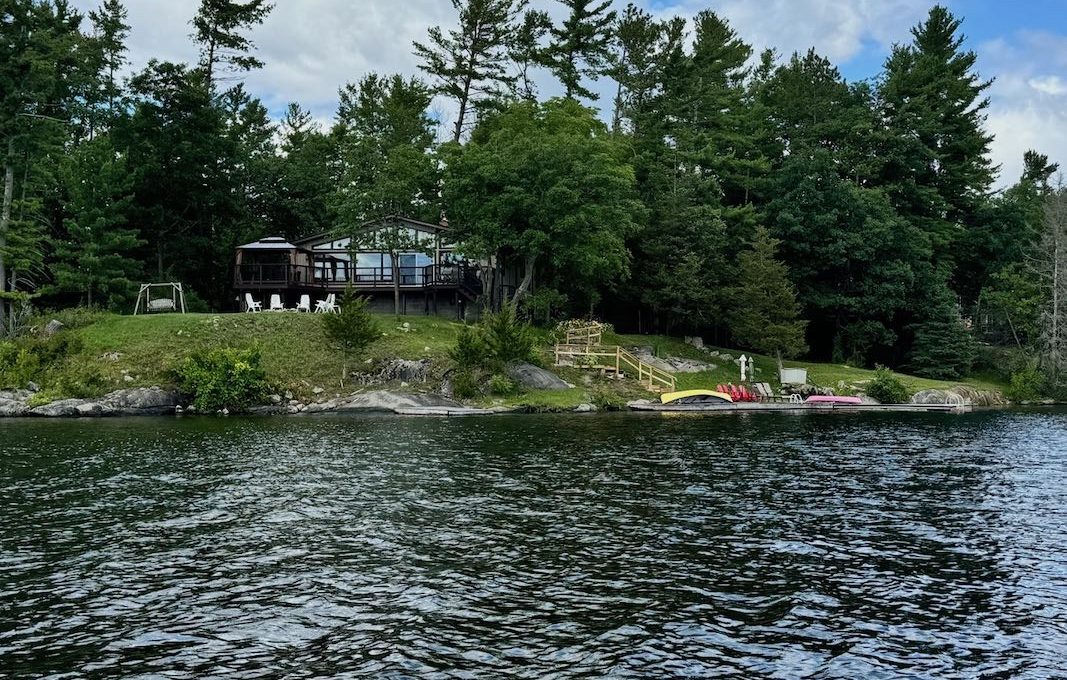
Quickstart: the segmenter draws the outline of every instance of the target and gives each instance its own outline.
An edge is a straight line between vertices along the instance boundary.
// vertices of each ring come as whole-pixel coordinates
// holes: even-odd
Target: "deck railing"
[[[345,288],[350,282],[355,289],[393,288],[393,270],[388,267],[365,267],[335,268],[322,265],[301,265],[245,263],[236,266],[234,283],[236,287],[278,287]],[[474,269],[464,264],[447,264],[399,268],[399,283],[401,287],[415,288],[458,287],[479,288],[481,283]]]

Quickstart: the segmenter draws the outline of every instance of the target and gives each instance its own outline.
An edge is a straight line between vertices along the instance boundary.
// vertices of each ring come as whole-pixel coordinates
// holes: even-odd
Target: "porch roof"
[[[283,238],[279,236],[267,237],[255,242],[239,246],[237,247],[242,250],[294,250],[299,247],[288,242]]]

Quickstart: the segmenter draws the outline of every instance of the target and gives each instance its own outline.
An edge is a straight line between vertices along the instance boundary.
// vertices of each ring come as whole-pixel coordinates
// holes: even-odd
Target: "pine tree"
[[[341,297],[338,314],[325,314],[322,319],[323,330],[328,340],[342,354],[342,371],[340,384],[343,388],[348,375],[348,367],[352,355],[365,349],[372,343],[381,338],[381,329],[369,311],[368,298],[356,296],[349,287]]]
[[[59,183],[57,169],[70,142],[77,139],[81,126],[80,100],[84,95],[90,69],[84,37],[78,29],[82,17],[66,3],[42,3],[25,0],[6,0],[0,4],[0,162],[2,181],[0,192],[0,333],[10,317],[9,298],[24,298],[44,276],[45,227],[54,216],[55,203],[46,204],[44,198],[53,196]]]
[[[811,324],[809,336],[815,356],[869,365],[892,362],[893,357],[887,355],[899,338],[898,315],[912,305],[916,274],[912,265],[930,258],[930,250],[924,247],[923,234],[897,215],[882,191],[861,187],[840,176],[840,164],[829,149],[819,147],[813,151],[797,152],[787,157],[771,184],[775,198],[764,207],[767,223],[773,235],[782,241],[780,253],[798,287],[798,297]]]
[[[991,82],[982,80],[975,71],[976,53],[962,49],[965,38],[959,32],[961,21],[940,5],[932,8],[926,21],[912,30],[913,42],[895,46],[885,66],[885,76],[879,88],[881,114],[887,122],[886,148],[879,151],[885,162],[882,181],[900,215],[924,231],[934,246],[934,266],[948,275],[956,259],[954,245],[967,230],[975,228],[994,175],[988,155],[991,137],[983,128],[988,101],[984,94]]]
[[[200,66],[205,75],[205,83],[208,91],[213,93],[219,72],[224,69],[239,72],[262,68],[263,62],[250,54],[256,47],[243,33],[262,23],[274,7],[265,0],[248,0],[242,3],[235,0],[202,0],[192,24],[195,30],[192,36],[200,47]]]
[[[110,125],[116,114],[116,101],[122,93],[122,88],[117,78],[117,74],[127,62],[125,54],[127,50],[125,42],[131,28],[127,22],[128,12],[120,0],[104,0],[102,7],[89,13],[93,28],[93,44],[99,56],[99,67],[96,91],[94,98],[107,106],[102,115],[97,114],[96,118],[102,118],[105,127]]]
[[[659,51],[662,46],[662,39],[666,26],[662,23],[654,20],[652,15],[629,3],[613,31],[615,50],[610,59],[610,67],[606,72],[617,84],[612,121],[612,130],[619,131],[624,117],[633,117],[633,112],[641,110],[654,93],[659,80]]]
[[[800,306],[796,300],[796,291],[790,280],[787,267],[775,257],[779,242],[771,236],[767,229],[761,226],[757,228],[749,249],[738,254],[738,283],[732,290],[729,320],[731,333],[739,343],[755,351],[776,356],[780,366],[783,358],[791,358],[804,353],[807,349],[804,337],[807,322],[800,319]]]
[[[379,250],[389,254],[391,263],[395,314],[400,315],[400,286],[399,253],[424,251],[427,246],[407,229],[385,224],[383,229],[359,232],[358,228],[367,222],[394,216],[433,219],[438,195],[438,169],[431,152],[434,139],[432,122],[426,112],[433,94],[424,83],[415,79],[406,80],[398,75],[386,78],[371,73],[356,86],[349,84],[342,92],[335,135],[339,137],[339,152],[343,166],[341,183],[335,201],[340,223],[337,236],[353,236],[353,249]]]
[[[514,80],[507,70],[506,49],[514,34],[516,19],[527,4],[527,0],[451,0],[459,18],[459,28],[445,34],[439,26],[430,28],[428,44],[414,42],[415,54],[422,60],[418,67],[433,78],[435,91],[457,101],[458,111],[453,130],[453,141],[459,142],[468,122],[470,108],[480,97],[496,96]]]
[[[584,97],[593,100],[599,99],[597,95],[582,84],[584,78],[597,80],[609,62],[611,55],[611,42],[616,13],[609,10],[612,0],[558,0],[571,11],[562,24],[551,28],[551,43],[545,55],[546,64],[564,86],[566,98]]]
[[[132,256],[142,244],[135,228],[129,226],[127,217],[132,200],[132,179],[124,159],[115,152],[107,136],[100,136],[78,148],[70,159],[65,173],[67,218],[63,224],[65,235],[54,243],[55,259],[52,269],[55,280],[51,290],[62,292],[67,291],[79,293],[89,307],[96,304],[114,308],[132,295],[135,279],[141,271],[141,263]]]
[[[533,68],[544,63],[546,47],[541,43],[551,30],[552,22],[547,13],[535,10],[526,11],[521,22],[515,27],[508,49],[508,56],[515,65],[517,71],[512,81],[512,95],[528,101],[535,101],[538,95],[530,72]]]
[[[293,103],[289,105],[281,126],[281,144],[279,200],[275,202],[273,215],[268,223],[279,226],[287,238],[293,239],[326,232],[336,226],[336,218],[330,197],[337,180],[332,174],[335,166],[337,147],[335,138],[319,129],[310,112]]]

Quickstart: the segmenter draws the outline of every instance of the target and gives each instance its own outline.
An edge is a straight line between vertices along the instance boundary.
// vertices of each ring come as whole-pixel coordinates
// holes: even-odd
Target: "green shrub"
[[[79,353],[84,346],[80,337],[66,332],[61,332],[50,337],[26,336],[18,340],[0,343],[0,388],[24,388],[30,381],[43,382],[46,372],[62,363],[69,356]]]
[[[1034,362],[1014,372],[1011,376],[1009,386],[1005,391],[1005,396],[1013,402],[1027,402],[1040,400],[1046,389],[1046,379]]]
[[[475,370],[468,369],[456,370],[452,377],[453,394],[456,398],[463,399],[472,399],[479,395],[481,391],[479,378]]]
[[[178,369],[178,378],[180,391],[189,397],[196,408],[202,411],[215,411],[226,409],[236,412],[247,410],[251,406],[261,402],[269,391],[265,373],[261,365],[261,357],[258,349],[243,350],[228,348],[206,351],[200,350],[185,360]]]
[[[912,394],[908,386],[889,369],[883,366],[878,366],[874,377],[866,386],[866,395],[884,404],[900,404],[909,402]]]
[[[459,333],[456,344],[449,352],[449,356],[460,369],[473,369],[481,366],[486,362],[487,351],[484,341],[478,329],[470,326],[464,326]]]
[[[488,386],[490,393],[497,396],[507,396],[517,392],[518,386],[515,381],[503,374],[495,374],[491,376]]]
[[[458,368],[468,371],[478,369],[500,373],[506,365],[517,362],[533,362],[537,360],[535,349],[535,337],[531,326],[517,318],[514,308],[510,305],[506,305],[498,312],[485,315],[478,326],[467,326],[461,330],[455,346],[450,350],[449,355]]]
[[[498,367],[517,362],[532,362],[536,360],[535,341],[530,325],[518,319],[513,306],[505,304],[500,311],[486,315],[482,322],[482,332],[489,360]]]
[[[99,370],[94,367],[83,365],[69,367],[60,374],[53,391],[58,392],[64,398],[77,398],[84,399],[97,397],[107,393],[111,386],[106,378]]]
[[[626,399],[620,395],[607,389],[598,388],[591,394],[591,401],[600,411],[621,411],[626,409]]]
[[[48,310],[34,314],[32,325],[39,329],[44,327],[50,320],[56,320],[63,324],[65,330],[71,330],[86,327],[100,320],[106,313],[99,308],[93,307],[78,306],[55,310]]]
[[[25,388],[30,381],[38,379],[41,368],[40,358],[30,350],[23,348],[12,342],[0,342],[0,389],[8,388],[19,389]]]

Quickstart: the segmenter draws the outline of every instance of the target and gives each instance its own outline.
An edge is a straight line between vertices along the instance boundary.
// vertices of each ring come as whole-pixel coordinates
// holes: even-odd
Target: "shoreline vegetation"
[[[570,385],[557,390],[529,389],[496,373],[480,376],[478,393],[465,398],[456,395],[457,366],[455,349],[462,335],[474,327],[436,317],[372,315],[382,335],[350,360],[347,380],[341,385],[341,358],[325,334],[321,315],[288,313],[125,316],[80,310],[58,314],[63,328],[49,334],[43,319],[22,345],[15,365],[0,373],[0,406],[9,403],[8,415],[94,416],[172,413],[216,412],[224,409],[190,409],[191,394],[178,395],[182,371],[191,357],[219,351],[255,356],[264,384],[251,403],[231,411],[280,414],[342,410],[425,408],[541,412],[627,410],[630,403],[659,397],[631,377],[618,379],[582,368],[552,365],[553,331],[527,327],[533,341],[534,361]],[[618,334],[607,330],[604,340],[674,366],[678,389],[709,389],[720,383],[738,382],[741,351],[694,347],[682,339],[663,336]],[[786,361],[784,367],[807,369],[811,388],[847,395],[862,394],[876,371],[834,364]],[[962,390],[980,406],[1008,403],[1001,395],[1009,386],[992,376],[973,376],[961,381],[940,381],[897,374],[910,394],[933,390]],[[753,354],[757,379],[777,386],[777,360]],[[26,409],[10,406],[19,394]],[[80,412],[71,399],[88,400]]]
[[[85,13],[60,0],[9,0],[0,31],[0,369],[42,388],[27,399],[36,404],[123,388],[167,383],[196,342],[221,351],[184,367],[187,382],[204,384],[202,403],[218,401],[214,376],[223,369],[248,382],[241,408],[274,381],[303,402],[349,391],[327,387],[334,354],[298,320],[245,320],[227,316],[145,321],[103,317],[78,331],[50,338],[18,340],[36,309],[136,309],[141,284],[181,285],[188,311],[223,313],[261,304],[287,306],[349,285],[377,297],[374,309],[402,311],[400,287],[410,286],[415,309],[438,309],[440,292],[457,318],[510,305],[517,316],[548,328],[565,319],[597,318],[619,329],[698,337],[756,352],[761,377],[774,374],[770,357],[811,358],[812,381],[841,392],[858,391],[871,375],[841,366],[883,367],[928,378],[982,383],[989,369],[1017,401],[1067,397],[1067,190],[1058,160],[1039,148],[1015,147],[1019,168],[1005,174],[988,120],[994,73],[982,73],[962,17],[935,3],[909,32],[897,33],[878,73],[853,81],[815,48],[791,53],[757,46],[711,7],[675,14],[598,0],[555,0],[533,10],[525,0],[455,0],[442,23],[411,39],[417,73],[347,72],[329,122],[293,100],[269,74],[247,83],[245,74],[265,66],[251,37],[276,8],[269,0],[201,0],[189,9],[195,60],[129,59],[132,20],[122,0],[105,0]],[[581,399],[610,406],[639,395],[627,381],[606,385],[586,372],[561,372],[574,393],[517,393],[502,368],[518,358],[493,354],[489,364],[458,365],[456,393],[490,392],[485,402],[554,409]],[[429,361],[430,381],[446,382],[446,340],[456,328],[416,317],[404,333],[382,318],[388,342],[372,342],[367,367],[349,366],[365,382],[407,382],[397,361]],[[692,352],[664,336],[615,336],[620,346],[648,348],[652,359]],[[727,362],[707,356],[716,369],[683,374],[679,388],[734,380]],[[356,335],[342,333],[330,346],[355,361],[366,349]]]

